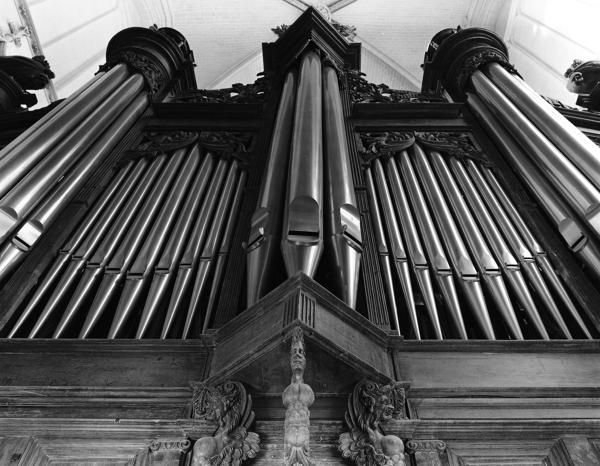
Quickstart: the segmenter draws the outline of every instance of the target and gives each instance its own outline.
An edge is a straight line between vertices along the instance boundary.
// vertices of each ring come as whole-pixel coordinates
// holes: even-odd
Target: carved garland
[[[404,442],[396,435],[385,435],[382,428],[381,424],[392,419],[398,420],[404,418],[405,391],[401,384],[394,382],[384,385],[368,380],[363,380],[356,385],[348,400],[348,405],[345,419],[350,431],[341,434],[338,441],[338,448],[341,452],[343,457],[360,466],[405,466]]]
[[[166,83],[168,76],[151,60],[147,57],[129,50],[120,53],[115,61],[126,63],[132,68],[142,74],[148,86],[150,95],[155,95]]]
[[[269,81],[265,76],[261,76],[253,83],[247,84],[235,83],[230,88],[193,90],[177,94],[171,101],[179,103],[198,103],[205,104],[214,103],[241,104],[264,103],[269,90]]]
[[[254,458],[260,449],[260,437],[255,433],[248,430],[256,417],[252,408],[252,399],[240,382],[228,381],[215,386],[203,384],[193,384],[192,417],[215,423],[217,427],[213,436],[200,438],[195,441],[193,448],[191,466],[221,466],[238,465],[250,458]]]

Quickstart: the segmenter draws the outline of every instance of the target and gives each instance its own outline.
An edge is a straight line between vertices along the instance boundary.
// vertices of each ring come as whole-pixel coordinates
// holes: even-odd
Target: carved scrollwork
[[[245,104],[260,103],[264,103],[269,90],[269,81],[266,77],[261,76],[253,83],[248,84],[234,83],[230,88],[216,89],[207,89],[187,91],[177,94],[170,102],[185,103],[200,103],[204,104],[213,103]]]
[[[217,428],[213,436],[200,438],[193,445],[192,466],[220,466],[238,465],[250,458],[254,458],[260,449],[260,438],[257,434],[248,430],[253,423],[255,415],[252,409],[252,399],[240,382],[227,381],[216,386],[210,386],[202,383],[193,385],[192,416],[194,418],[216,423]]]
[[[338,442],[338,448],[341,452],[343,457],[348,459],[360,466],[405,466],[404,443],[400,438],[394,435],[385,435],[380,425],[392,419],[397,420],[404,418],[405,391],[400,383],[392,383],[384,385],[368,380],[363,380],[356,385],[348,400],[348,405],[345,419],[350,431],[340,435]]]
[[[200,133],[198,140],[198,143],[207,150],[216,152],[225,157],[233,156],[239,158],[244,153],[249,151],[253,139],[251,133],[231,132],[222,131],[214,132],[205,131]]]
[[[480,149],[477,148],[470,134],[466,133],[432,132],[415,132],[415,137],[418,142],[429,149],[447,153],[458,158],[471,158],[483,163],[489,163],[487,158]]]
[[[442,452],[446,450],[446,443],[440,440],[409,440],[406,445],[407,449],[411,452],[435,452],[437,451]]]
[[[155,452],[161,450],[177,450],[182,452],[186,452],[191,446],[191,441],[188,439],[181,441],[166,441],[154,440],[150,443],[149,448],[150,452]]]
[[[506,56],[498,50],[491,48],[487,48],[478,52],[468,55],[466,59],[460,64],[456,74],[454,74],[454,83],[452,87],[461,91],[467,87],[468,80],[473,73],[485,65],[494,62],[500,64],[510,72],[517,75],[519,74],[514,67],[508,62]]]
[[[385,84],[375,84],[371,83],[364,78],[365,74],[359,71],[353,70],[346,70],[347,75],[348,87],[351,99],[355,103],[424,103],[447,102],[441,95],[421,93],[412,91],[392,89]]]
[[[378,132],[376,133],[361,133],[361,143],[360,154],[363,159],[367,163],[380,156],[386,155],[405,150],[412,146],[415,142],[415,138],[412,132]]]
[[[159,66],[146,56],[129,50],[122,51],[118,56],[117,62],[127,63],[132,68],[142,74],[148,86],[149,93],[152,95],[156,94],[166,83],[168,81],[168,77]]]
[[[198,140],[198,132],[193,132],[180,130],[178,131],[168,131],[164,132],[158,131],[149,131],[144,133],[142,139],[135,148],[126,152],[125,156],[118,162],[121,164],[127,163],[128,161],[146,157],[147,158],[157,157],[176,150],[190,146]]]

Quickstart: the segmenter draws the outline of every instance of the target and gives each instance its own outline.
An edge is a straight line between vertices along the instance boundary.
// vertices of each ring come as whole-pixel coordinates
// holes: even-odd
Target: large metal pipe
[[[378,205],[377,196],[373,179],[370,168],[365,168],[365,179],[371,215],[373,223],[374,231],[383,277],[383,281],[387,294],[393,319],[398,335],[402,335],[399,321],[398,310],[395,293],[391,268],[389,260],[389,251],[384,231],[382,216]]]
[[[468,174],[463,164],[455,158],[450,158],[450,166],[463,191],[496,258],[497,262],[500,266],[504,275],[508,281],[522,306],[525,310],[534,326],[543,339],[549,339],[549,336],[523,277],[520,264],[513,255],[501,232],[495,223],[487,207]],[[471,160],[465,161],[471,170],[477,171],[477,165]],[[499,212],[493,210],[494,216]]]
[[[461,339],[468,339],[457,292],[451,267],[437,232],[435,224],[430,213],[409,155],[405,150],[399,154],[401,172],[410,197],[415,215],[422,234],[423,239],[435,277],[457,330]]]
[[[105,131],[122,110],[131,103],[137,94],[143,89],[144,81],[141,75],[134,75],[123,84],[85,119],[81,123],[77,128],[59,143],[25,176],[0,200],[0,243],[8,237],[25,217],[82,156],[82,155],[97,138],[99,134]]]
[[[542,133],[572,161],[584,174],[595,187],[600,190],[600,148],[574,125],[518,77],[510,73],[497,63],[492,63],[487,66],[485,73],[491,80],[512,102],[528,118],[540,129]]]
[[[484,178],[474,165],[469,167],[472,176],[493,212],[495,217],[502,227],[505,235],[512,245],[514,250],[518,253],[526,271],[537,292],[547,307],[554,316],[560,313],[548,288],[542,278],[536,265],[536,261],[554,290],[558,295],[585,334],[588,339],[592,338],[575,305],[550,263],[546,253],[539,244],[489,168],[483,168]],[[524,238],[525,244],[520,240]]]
[[[106,156],[131,125],[144,111],[147,105],[147,99],[146,95],[140,95],[118,118],[111,126],[87,152],[83,160],[67,174],[60,184],[44,202],[38,206],[35,210],[19,228],[10,242],[6,244],[5,248],[13,248],[19,251],[18,258],[9,264],[0,266],[0,281],[23,260],[31,249],[65,206],[81,188],[96,168],[102,163]]]
[[[284,263],[289,277],[301,272],[313,278],[323,250],[323,166],[322,143],[322,94],[321,61],[316,51],[307,51],[301,59],[293,130],[290,167],[288,177],[288,187],[284,215],[281,247]]]
[[[154,159],[125,204],[120,210],[119,215],[110,226],[109,230],[99,239],[96,235],[90,235],[80,247],[86,252],[90,251],[90,246],[94,246],[94,250],[87,263],[79,259],[86,266],[83,276],[80,280],[62,317],[54,333],[53,338],[61,337],[74,317],[87,301],[91,293],[103,276],[106,265],[117,250],[148,194],[152,190],[155,180],[161,172],[166,161],[166,154]],[[78,259],[78,255],[74,255],[74,259]]]
[[[104,258],[102,263],[105,267],[101,285],[89,309],[83,326],[78,338],[87,338],[124,280],[127,272],[134,261],[138,252],[142,246],[147,234],[152,227],[160,224],[161,218],[156,218],[161,209],[164,199],[169,191],[173,193],[177,190],[171,185],[185,157],[185,150],[181,150],[170,155],[164,168],[153,184],[153,188],[145,198],[144,203],[136,216],[135,220],[119,244],[114,253]],[[114,321],[109,332],[108,338],[115,338]],[[124,320],[124,316],[116,316]]]
[[[37,122],[3,149],[0,153],[0,198],[8,192],[54,145],[72,131],[84,118],[113,92],[129,75],[126,65],[121,64],[114,67],[108,72],[97,76]]]
[[[344,125],[344,119],[337,73],[331,66],[325,66],[323,79],[324,121],[325,164],[327,181],[327,214],[325,218],[325,225],[334,268],[333,270],[337,286],[338,296],[352,308],[356,305],[360,265],[362,250],[362,237],[359,214],[352,179],[349,155]]]
[[[524,339],[498,264],[492,255],[486,241],[464,199],[453,177],[443,156],[439,152],[430,151],[432,162],[439,179],[454,211],[464,237],[471,248],[472,256],[480,271],[481,275],[493,298],[513,337],[520,340]],[[509,253],[508,249],[505,253]]]
[[[238,175],[238,164],[236,160],[233,160],[220,196],[219,202],[206,239],[199,257],[193,259],[198,265],[192,268],[197,269],[193,287],[182,334],[182,340],[191,336],[191,330],[195,315],[199,312],[202,316],[200,321],[203,323],[207,313],[202,313],[200,309],[200,302],[207,285],[208,279],[218,248],[221,236],[224,230],[230,214],[230,207],[234,199],[236,183],[236,179]]]
[[[476,71],[471,77],[471,82],[477,94],[502,123],[515,137],[535,163],[543,172],[576,212],[587,222],[596,235],[600,238],[600,192],[573,163],[552,144],[482,72]]]
[[[209,327],[216,303],[218,292],[222,285],[221,280],[225,270],[226,260],[229,253],[235,228],[237,224],[239,211],[244,194],[246,183],[247,173],[242,171],[239,178],[232,205],[225,229],[217,255],[211,288],[208,301],[206,308],[206,313],[202,329],[202,333],[206,333]]]
[[[60,250],[58,255],[49,269],[45,274],[43,280],[37,286],[33,295],[20,315],[17,321],[13,326],[8,336],[9,338],[13,338],[21,327],[50,291],[61,277],[62,273],[71,259],[73,250],[92,229],[94,225],[99,219],[101,215],[107,208],[129,173],[133,165],[133,161],[129,161],[114,177],[106,187],[85,218],[71,237],[69,242],[72,246],[68,249],[64,247]]]
[[[283,87],[273,131],[265,173],[263,177],[256,209],[253,214],[251,220],[250,234],[247,249],[247,306],[249,307],[264,295],[270,282],[274,259],[280,245],[281,225],[283,210],[285,185],[287,180],[288,166],[296,89],[296,76],[294,72],[288,72]]]
[[[140,339],[146,334],[152,320],[158,311],[177,268],[184,251],[189,234],[196,218],[196,213],[201,207],[204,195],[215,165],[215,157],[210,153],[206,153],[198,172],[189,190],[189,194],[167,243],[156,266],[150,287],[136,334],[136,338]],[[195,156],[199,155],[199,148],[195,146],[191,155]]]
[[[199,164],[199,158],[197,153],[187,154],[187,149],[180,149],[176,154],[172,155],[173,159],[181,158],[184,160],[172,184],[161,209],[153,223],[149,232],[128,268],[126,262],[121,270],[128,270],[121,294],[109,332],[108,338],[116,338],[122,330],[128,319],[137,305],[142,293],[150,282],[154,268],[159,259],[162,248],[168,237],[172,233],[171,228],[175,222],[176,216],[180,214],[180,207],[185,197],[189,185]]]
[[[472,261],[438,183],[425,153],[419,145],[415,144],[413,148],[415,163],[418,173],[428,197],[441,232],[446,244],[448,253],[459,278],[459,282],[481,328],[488,339],[496,339],[495,334],[484,297],[478,273]]]
[[[421,335],[418,320],[415,301],[409,267],[408,259],[397,221],[395,211],[385,177],[384,171],[380,161],[377,158],[373,163],[375,170],[375,181],[377,194],[377,198],[380,201],[387,230],[389,243],[391,247],[390,254],[392,260],[396,268],[397,274],[401,285],[406,306],[416,339],[421,339]]]
[[[411,210],[408,199],[403,187],[394,157],[388,157],[385,163],[387,175],[399,222],[403,232],[407,247],[408,257],[415,275],[429,315],[435,334],[438,339],[443,339],[443,335],[431,280],[429,266]]]
[[[475,94],[467,93],[469,106],[505,156],[521,176],[541,205],[557,227],[558,231],[570,249],[577,254],[596,276],[600,279],[600,250],[586,234],[580,224],[577,216],[549,184],[508,132],[496,119],[479,98]]]
[[[196,266],[212,221],[213,214],[220,198],[221,190],[221,186],[225,178],[225,172],[227,168],[227,162],[221,158],[218,163],[207,192],[207,196],[198,214],[193,228],[179,264],[166,315],[161,332],[161,338],[166,339],[169,335],[170,330],[177,316],[178,311],[183,308],[186,295],[191,285],[193,272]]]
[[[34,338],[48,319],[67,296],[78,279],[82,270],[98,245],[112,226],[114,220],[119,214],[121,208],[125,203],[134,189],[140,177],[147,167],[147,161],[143,159],[137,161],[133,170],[119,188],[118,192],[111,198],[110,205],[103,210],[101,215],[98,219],[94,213],[84,220],[87,231],[83,234],[77,234],[70,238],[61,250],[68,253],[70,259],[66,271],[62,274],[59,282],[46,302],[40,315],[28,338]]]

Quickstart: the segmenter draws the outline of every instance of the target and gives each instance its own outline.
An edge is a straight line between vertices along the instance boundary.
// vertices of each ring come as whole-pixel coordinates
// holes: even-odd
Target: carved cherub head
[[[591,93],[595,86],[597,86],[600,82],[600,61],[589,61],[585,62],[576,59],[566,71],[564,75],[568,80],[566,86],[569,91],[578,94],[586,95]]]
[[[297,327],[293,330],[292,337],[291,349],[290,358],[290,362],[291,368],[293,372],[303,372],[305,368],[306,364],[306,358],[304,346],[303,333],[301,327]]]

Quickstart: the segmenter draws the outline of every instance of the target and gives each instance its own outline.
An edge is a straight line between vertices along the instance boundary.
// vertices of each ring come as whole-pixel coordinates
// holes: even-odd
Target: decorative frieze
[[[253,83],[248,84],[234,83],[230,88],[191,90],[179,93],[169,101],[169,102],[180,103],[213,104],[217,103],[222,104],[261,104],[265,102],[269,89],[269,81],[265,76],[261,76]]]
[[[260,449],[260,437],[255,433],[248,430],[254,421],[255,415],[252,409],[252,400],[241,382],[228,381],[215,386],[200,383],[193,385],[192,416],[194,418],[216,423],[217,428],[213,436],[199,438],[194,442],[191,466],[229,465],[238,465],[250,458],[254,458]]]
[[[360,466],[405,466],[404,443],[400,438],[394,435],[385,435],[381,425],[387,421],[405,419],[405,391],[402,384],[395,382],[385,385],[366,379],[356,384],[353,391],[349,397],[345,419],[350,431],[341,434],[338,443],[338,448],[341,452],[343,457]]]

